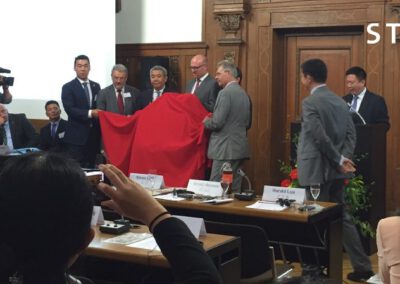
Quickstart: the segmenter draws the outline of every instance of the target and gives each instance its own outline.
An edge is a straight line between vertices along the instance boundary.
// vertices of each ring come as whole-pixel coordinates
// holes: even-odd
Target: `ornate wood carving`
[[[243,41],[239,33],[241,25],[241,20],[245,19],[245,17],[248,12],[248,6],[242,1],[231,2],[225,1],[217,1],[214,5],[214,11],[215,19],[217,19],[221,27],[224,32],[224,37],[216,41],[221,45],[237,45],[242,43]]]
[[[395,5],[391,7],[391,11],[392,15],[397,16],[397,21],[399,24],[400,20],[400,5]],[[396,35],[396,42],[399,43],[400,41],[400,32],[397,32]]]

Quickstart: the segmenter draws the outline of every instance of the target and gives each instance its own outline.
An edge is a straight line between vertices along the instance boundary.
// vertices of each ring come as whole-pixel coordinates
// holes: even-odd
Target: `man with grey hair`
[[[150,82],[153,88],[142,91],[138,100],[139,109],[143,109],[152,102],[156,100],[166,92],[174,92],[170,89],[166,85],[168,78],[168,72],[166,68],[160,65],[156,65],[151,68],[149,73],[150,77]]]
[[[98,109],[115,113],[123,115],[130,115],[134,113],[137,108],[137,101],[140,91],[136,88],[132,86],[126,85],[126,83],[128,76],[128,70],[124,65],[120,64],[116,64],[112,69],[111,76],[113,84],[101,90],[98,95],[97,101],[97,105]]]
[[[206,128],[212,131],[209,142],[208,153],[208,158],[213,160],[210,180],[221,182],[222,173],[222,167],[227,161],[231,164],[233,172],[233,181],[232,188],[235,193],[240,192],[241,182],[241,177],[236,173],[244,159],[250,158],[248,139],[247,140],[246,130],[250,122],[250,104],[249,99],[245,91],[241,88],[236,79],[237,75],[237,70],[235,64],[225,60],[218,63],[215,79],[222,88],[218,95],[212,116],[207,116],[203,121]]]
[[[217,96],[220,89],[219,85],[217,83],[208,72],[208,60],[206,56],[202,54],[199,54],[194,56],[191,60],[190,67],[192,74],[194,78],[187,83],[185,92],[193,94],[197,96],[203,105],[209,112],[213,111]]]

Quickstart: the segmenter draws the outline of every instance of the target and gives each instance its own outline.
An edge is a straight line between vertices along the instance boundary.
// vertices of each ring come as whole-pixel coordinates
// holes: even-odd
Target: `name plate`
[[[149,174],[131,173],[129,177],[132,180],[140,184],[141,185],[145,188],[155,190],[161,189],[164,185],[163,175]]]
[[[223,190],[220,183],[219,182],[211,181],[200,180],[190,179],[188,183],[187,190],[193,192],[197,194],[211,196],[221,196],[223,191]]]
[[[269,186],[265,185],[263,193],[262,200],[274,202],[280,198],[283,199],[291,199],[295,200],[296,203],[303,203],[305,199],[305,189],[303,188],[277,187],[279,186]]]
[[[193,217],[183,216],[177,215],[173,215],[173,217],[177,218],[184,222],[192,233],[197,239],[201,236],[206,235],[205,223],[203,218]]]
[[[93,206],[92,216],[91,223],[92,226],[97,225],[102,225],[106,222],[104,222],[104,218],[102,210],[103,209],[99,206]]]

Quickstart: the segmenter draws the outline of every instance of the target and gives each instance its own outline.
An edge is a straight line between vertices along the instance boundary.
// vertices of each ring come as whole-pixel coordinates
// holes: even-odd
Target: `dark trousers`
[[[96,155],[100,153],[100,137],[99,132],[92,128],[90,132],[89,136],[85,144],[83,145],[66,144],[67,151],[70,156],[74,159],[79,162],[82,168],[94,168],[95,166]]]
[[[344,200],[344,179],[338,179],[329,182],[322,185],[320,195],[318,199],[320,201],[332,202],[336,203],[343,204],[343,245],[345,249],[349,256],[354,271],[363,272],[370,271],[372,270],[371,265],[369,258],[365,252],[362,245],[358,232],[354,224],[351,219],[351,217],[347,211]]]

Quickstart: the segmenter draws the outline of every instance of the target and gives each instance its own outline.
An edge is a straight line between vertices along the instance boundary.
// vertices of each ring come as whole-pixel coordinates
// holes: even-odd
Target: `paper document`
[[[153,198],[165,200],[180,201],[185,200],[185,198],[183,198],[175,196],[174,195],[173,193],[171,193],[167,194],[154,196],[155,197]]]
[[[251,205],[245,207],[250,208],[252,208],[266,210],[278,211],[282,211],[289,207],[283,206],[282,206],[279,204],[274,203],[270,202],[261,201],[257,201],[257,202]]]
[[[114,243],[118,244],[127,245],[140,241],[141,241],[148,238],[152,238],[152,234],[148,233],[137,233],[127,232],[127,233],[105,240],[104,242],[110,243]]]
[[[128,245],[129,247],[145,249],[155,251],[160,251],[160,249],[158,246],[154,237],[151,237]]]

